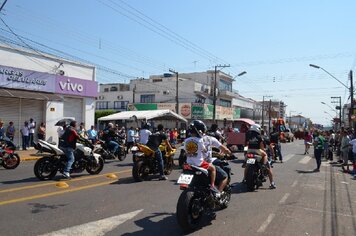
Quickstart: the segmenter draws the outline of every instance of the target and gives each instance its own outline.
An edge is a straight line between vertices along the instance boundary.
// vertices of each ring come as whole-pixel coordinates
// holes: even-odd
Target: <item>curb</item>
[[[34,161],[39,159],[43,157],[42,156],[34,157],[21,157],[20,155],[20,160],[23,161]]]

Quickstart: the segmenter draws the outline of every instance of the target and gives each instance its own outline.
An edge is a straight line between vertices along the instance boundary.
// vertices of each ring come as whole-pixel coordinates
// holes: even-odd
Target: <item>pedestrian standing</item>
[[[29,129],[29,142],[30,146],[34,146],[34,135],[36,126],[36,122],[32,119],[34,118],[30,118],[29,127],[30,131]]]
[[[20,131],[22,135],[22,150],[27,150],[27,149],[29,146],[29,141],[30,129],[28,121],[25,121],[23,126]]]
[[[15,129],[14,125],[12,121],[10,121],[6,131],[6,137],[8,137],[12,142],[14,139],[15,133]]]
[[[4,123],[1,119],[0,121],[0,139],[4,138],[5,136],[5,129],[3,125]]]
[[[343,172],[348,173],[349,171],[348,161],[349,157],[350,144],[349,144],[351,140],[350,139],[348,135],[347,131],[344,130],[342,134],[341,145],[340,149],[341,153],[340,154],[343,161],[342,167],[343,171]],[[345,168],[346,165],[346,170]]]
[[[98,133],[95,128],[93,124],[90,129],[87,132],[88,139],[93,143],[91,144],[95,144],[95,141],[96,143],[98,137]]]
[[[84,123],[82,123],[84,122],[80,123],[79,130],[78,128],[77,132],[82,138],[86,138],[87,137],[87,133],[84,127]]]
[[[311,145],[312,145],[312,138],[313,140],[311,133],[309,132],[305,132],[304,140],[305,150],[304,155],[309,154],[309,150]]]
[[[128,129],[127,140],[127,147],[126,152],[128,155],[128,152],[133,145],[135,140],[135,132],[133,127],[130,127],[129,131]]]
[[[321,133],[319,131],[315,131],[314,146],[315,150],[314,153],[316,161],[317,167],[318,168],[314,169],[314,172],[318,172],[320,171],[321,161],[321,156],[324,149],[324,144],[325,140]]]
[[[44,122],[41,122],[40,126],[39,127],[37,132],[37,136],[39,140],[45,140],[46,127],[45,126]]]

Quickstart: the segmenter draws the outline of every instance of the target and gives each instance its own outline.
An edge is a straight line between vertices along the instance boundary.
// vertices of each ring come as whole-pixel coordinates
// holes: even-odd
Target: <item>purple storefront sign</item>
[[[84,80],[70,77],[57,75],[46,73],[27,70],[4,66],[0,66],[0,87],[8,88],[13,89],[19,89],[35,91],[44,92],[73,95],[89,97],[98,97],[98,86],[97,82],[88,80]]]
[[[56,77],[55,86],[55,91],[56,93],[82,96],[91,97],[96,97],[98,94],[98,87],[97,82],[93,81],[77,79],[75,78],[63,76],[58,76]]]
[[[51,74],[32,71],[15,68],[12,67],[0,66],[0,87],[15,89],[19,89],[35,91],[48,92],[53,93],[54,89],[55,75],[51,75]]]

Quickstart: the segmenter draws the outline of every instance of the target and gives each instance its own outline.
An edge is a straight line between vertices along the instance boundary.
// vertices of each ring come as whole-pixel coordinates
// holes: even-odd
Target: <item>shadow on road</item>
[[[142,235],[146,236],[151,235],[157,236],[155,235],[168,235],[173,236],[177,235],[182,235],[183,233],[179,226],[178,225],[175,214],[173,213],[153,213],[153,214],[142,219],[141,219],[134,221],[135,224],[142,229],[139,231],[128,233],[122,234],[125,236],[133,235],[136,236]]]
[[[119,163],[114,166],[123,167],[132,167],[133,165],[133,163]]]
[[[302,174],[307,174],[318,173],[313,170],[296,170],[297,173]]]
[[[231,194],[232,193],[233,194],[237,194],[248,193],[246,185],[241,182],[235,182],[237,183],[233,183],[231,184],[232,190]]]

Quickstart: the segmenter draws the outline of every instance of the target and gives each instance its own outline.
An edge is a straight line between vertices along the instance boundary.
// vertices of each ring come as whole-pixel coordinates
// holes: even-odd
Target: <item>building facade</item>
[[[26,121],[32,118],[36,121],[37,127],[43,122],[46,126],[46,140],[51,141],[58,142],[57,131],[57,127],[54,126],[56,122],[64,117],[69,117],[73,118],[79,122],[84,122],[87,129],[94,123],[95,99],[98,93],[98,87],[95,81],[95,67],[66,60],[49,55],[6,46],[0,44],[0,118],[4,123],[5,129],[10,121],[14,123],[16,131],[15,138],[15,144],[20,145],[21,135],[19,131]]]

